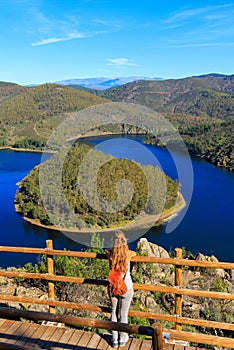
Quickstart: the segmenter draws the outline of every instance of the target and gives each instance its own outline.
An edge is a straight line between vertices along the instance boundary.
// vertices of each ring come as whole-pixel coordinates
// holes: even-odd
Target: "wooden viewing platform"
[[[2,322],[0,326],[0,350],[1,348],[1,343],[9,344],[14,344],[23,348],[48,349],[59,350],[64,349],[84,349],[82,348],[91,349],[109,350],[113,348],[110,345],[111,336],[107,334],[103,334],[71,329],[63,327],[58,327],[45,325],[31,324],[24,322],[7,320]],[[140,349],[143,343],[142,340],[130,338],[129,344],[125,348],[130,350],[133,349]],[[144,341],[144,349],[150,349],[152,345],[151,340]]]
[[[56,326],[52,324],[50,325],[42,325],[25,322],[6,320],[0,320],[0,349],[23,350],[35,349],[58,350],[79,350],[83,349],[92,350],[113,350],[110,344],[111,339],[111,335],[107,333],[97,333]],[[124,347],[118,349],[129,350],[152,350],[152,340],[144,340],[130,336],[128,343]],[[172,344],[164,343],[163,345],[163,349],[168,350],[204,350],[201,348],[192,347],[183,345],[183,343]]]
[[[175,282],[174,286],[144,284],[134,283],[134,289],[155,292],[174,294],[174,314],[155,313],[144,311],[129,310],[129,316],[139,317],[150,320],[151,326],[145,326],[131,325],[95,319],[63,315],[57,313],[57,308],[64,308],[85,310],[105,314],[110,314],[110,307],[88,304],[80,304],[73,302],[56,300],[54,285],[55,282],[75,283],[107,286],[107,280],[101,280],[84,277],[63,276],[54,274],[53,256],[62,256],[95,259],[107,259],[106,255],[88,252],[53,250],[52,241],[48,240],[45,249],[41,248],[7,247],[0,246],[0,252],[43,254],[47,256],[47,273],[30,273],[23,271],[0,270],[0,276],[14,278],[24,278],[46,280],[48,284],[48,299],[33,298],[21,295],[0,294],[0,301],[17,303],[24,305],[31,304],[48,306],[48,312],[42,312],[23,310],[13,307],[0,307],[0,349],[28,349],[32,348],[43,349],[112,349],[110,343],[110,334],[104,333],[113,330],[128,332],[132,337],[123,349],[130,350],[145,350],[150,349],[154,350],[171,349],[197,349],[188,344],[203,344],[229,349],[234,348],[234,324],[230,323],[185,317],[183,315],[183,296],[189,296],[212,299],[225,300],[233,304],[234,298],[234,293],[183,288],[183,267],[187,266],[217,269],[234,270],[234,263],[187,260],[182,258],[182,249],[176,248],[175,258],[166,258],[139,256],[132,258],[132,262],[143,263],[152,263],[174,265]],[[205,333],[183,331],[184,324],[204,328],[210,328],[229,332],[229,336],[218,336]],[[41,324],[42,321],[62,323],[67,326],[62,328]],[[174,328],[162,329],[162,324],[165,320],[174,324]],[[147,340],[137,339],[136,334],[146,335]],[[86,327],[92,327],[94,332],[85,332]],[[163,335],[167,334],[169,340],[163,339]],[[28,320],[21,323],[19,319]]]

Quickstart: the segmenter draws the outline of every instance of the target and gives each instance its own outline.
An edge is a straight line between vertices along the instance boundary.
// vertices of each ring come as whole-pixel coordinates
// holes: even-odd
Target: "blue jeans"
[[[128,323],[128,313],[130,305],[132,300],[133,294],[133,288],[132,288],[128,290],[127,291],[124,295],[116,297],[112,297],[111,300],[111,305],[112,303],[111,310],[111,321],[117,322],[118,320],[118,303],[119,305],[120,313],[120,317],[119,322],[124,323]],[[116,331],[112,331],[112,341],[117,342],[118,340],[118,332]],[[127,333],[121,332],[120,333],[120,341],[123,341],[126,334]]]

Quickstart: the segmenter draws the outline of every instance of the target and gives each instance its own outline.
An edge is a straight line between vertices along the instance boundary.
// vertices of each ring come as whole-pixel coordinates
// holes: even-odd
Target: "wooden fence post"
[[[176,265],[175,268],[175,286],[179,287],[178,288],[182,287],[182,266],[180,265]],[[182,316],[182,295],[179,295],[175,294],[175,312],[176,316]],[[182,253],[182,249],[180,248],[176,248],[175,251],[175,256],[177,259],[181,259],[183,254]],[[175,329],[177,330],[181,330],[182,328],[181,324],[175,322]]]
[[[152,326],[152,331],[153,329],[152,336],[152,346],[153,350],[163,350],[163,342],[162,325],[159,323],[153,323]]]
[[[53,256],[51,255],[47,255],[47,271],[49,275],[53,275],[54,273],[54,267]],[[52,282],[48,282],[48,296],[49,300],[55,300],[55,294],[54,283]],[[52,240],[46,240],[46,249],[48,250],[52,250],[53,248],[53,244]],[[49,306],[49,312],[52,313],[56,313],[56,311],[55,307]]]

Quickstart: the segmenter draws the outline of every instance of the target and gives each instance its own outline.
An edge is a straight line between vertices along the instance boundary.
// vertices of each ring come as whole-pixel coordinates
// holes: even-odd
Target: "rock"
[[[219,260],[213,255],[210,256],[204,255],[200,253],[198,253],[195,258],[195,260],[200,261],[217,262],[219,262]],[[214,272],[218,277],[225,278],[226,274],[225,270],[223,269],[216,268],[215,267]]]
[[[141,238],[138,242],[137,246],[137,250],[146,255],[150,257],[169,258],[170,258],[169,254],[165,249],[158,245],[150,242],[145,238]],[[157,264],[157,268],[159,276],[162,271],[167,271],[169,274],[170,272],[170,265],[164,264]]]
[[[48,299],[48,294],[43,292],[41,289],[34,287],[29,288],[18,284],[15,280],[14,278],[5,277],[1,279],[0,288],[0,294],[12,296],[19,296],[32,298],[47,299]],[[34,304],[25,304],[18,302],[10,302],[6,301],[5,303],[10,307],[14,307],[34,310],[48,312],[48,306],[44,305]]]
[[[153,312],[156,310],[157,310],[157,304],[155,300],[152,296],[147,296],[145,300],[145,303],[146,307],[150,309],[152,313]]]
[[[225,270],[221,269],[215,269],[215,272],[218,277],[225,278],[226,274]]]
[[[195,256],[195,260],[200,261],[206,261],[206,259],[205,255],[201,254],[203,253],[199,253]]]
[[[165,249],[158,245],[150,242],[145,238],[141,238],[138,243],[137,246],[137,250],[147,254],[147,256],[155,257],[170,258],[169,254]]]
[[[213,255],[209,256],[211,257],[206,256],[206,257],[208,260],[209,261],[214,262],[218,262],[219,260]]]
[[[201,307],[199,304],[192,304],[191,309],[194,311],[200,311]]]
[[[230,270],[230,277],[232,282],[234,283],[234,270]]]

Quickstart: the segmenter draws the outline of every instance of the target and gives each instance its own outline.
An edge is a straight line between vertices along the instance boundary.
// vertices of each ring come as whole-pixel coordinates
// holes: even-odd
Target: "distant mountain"
[[[102,90],[117,86],[119,86],[136,81],[143,80],[162,80],[162,78],[154,78],[138,76],[131,76],[127,77],[117,77],[113,78],[109,77],[98,77],[92,78],[74,79],[64,80],[55,82],[56,84],[65,85],[77,85],[89,88],[98,89],[102,89]]]

